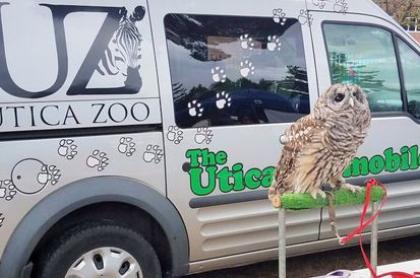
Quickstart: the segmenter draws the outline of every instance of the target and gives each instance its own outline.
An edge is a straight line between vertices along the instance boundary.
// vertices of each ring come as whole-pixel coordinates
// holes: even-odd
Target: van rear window
[[[170,14],[165,17],[165,26],[171,74],[176,124],[184,128],[195,127],[292,122],[309,112],[309,100],[307,76],[301,28],[300,23],[295,19],[288,18],[280,22],[275,22],[272,18],[228,16]]]

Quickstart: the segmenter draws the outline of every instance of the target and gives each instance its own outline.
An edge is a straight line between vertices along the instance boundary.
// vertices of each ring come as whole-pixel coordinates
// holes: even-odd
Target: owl
[[[343,171],[349,164],[366,137],[371,120],[371,115],[366,95],[360,87],[352,85],[335,84],[319,97],[311,114],[301,118],[289,127],[281,137],[280,141],[284,145],[280,159],[278,163],[272,185],[269,190],[269,198],[275,206],[279,205],[279,195],[286,193],[310,193],[313,198],[317,198],[317,194],[326,198],[326,193],[321,190],[321,185],[328,184],[333,188],[346,188],[354,192],[360,188],[356,186],[346,183],[342,176]]]

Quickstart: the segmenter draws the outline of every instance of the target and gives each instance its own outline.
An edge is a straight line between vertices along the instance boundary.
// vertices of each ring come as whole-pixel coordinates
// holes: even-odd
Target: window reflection
[[[408,112],[414,116],[420,119],[420,84],[419,80],[420,74],[420,56],[411,48],[405,43],[398,38],[398,44],[400,53],[402,69],[403,70],[404,80],[405,89],[407,93],[408,107]]]
[[[369,103],[371,110],[375,112],[382,111],[401,111],[403,107],[402,103],[398,69],[392,37],[391,33],[385,30],[376,27],[344,24],[325,24],[324,28],[328,51],[330,65],[330,69],[333,83],[350,83],[357,84],[365,90],[368,96]]]
[[[274,22],[272,18],[189,15],[172,14],[165,17],[165,24],[169,56],[176,121],[180,127],[211,126],[289,122],[309,113],[309,102],[307,76],[300,23],[294,19],[288,19],[284,25]]]

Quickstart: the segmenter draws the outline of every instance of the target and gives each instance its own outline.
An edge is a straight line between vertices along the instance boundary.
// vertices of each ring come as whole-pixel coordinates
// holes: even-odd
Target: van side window
[[[398,45],[399,49],[404,80],[405,89],[407,94],[408,108],[408,112],[412,114],[416,118],[420,119],[420,84],[419,80],[420,76],[420,55],[413,50],[412,48],[402,41],[403,40],[398,39]]]
[[[403,105],[399,77],[398,66],[393,41],[392,34],[385,30],[377,27],[358,25],[329,23],[324,25],[324,30],[328,53],[332,83],[350,83],[357,84],[363,88],[367,94],[371,111],[375,112],[392,111],[403,111]]]
[[[164,19],[169,57],[176,124],[184,128],[195,127],[292,122],[309,112],[309,100],[307,75],[301,26],[296,19],[288,19],[279,23],[274,22],[272,18],[252,17],[169,14]]]

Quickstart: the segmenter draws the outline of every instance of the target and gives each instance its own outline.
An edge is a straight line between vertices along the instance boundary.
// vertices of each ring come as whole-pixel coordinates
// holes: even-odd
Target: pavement
[[[355,270],[365,269],[365,266],[361,256],[359,247],[353,247],[325,252],[290,258],[287,261],[287,278],[305,278],[324,275],[334,270],[342,269]],[[392,264],[407,261],[415,260],[420,258],[420,236],[412,237],[389,241],[379,243],[378,258],[378,264],[383,265]],[[230,269],[221,270],[188,276],[188,278],[278,278],[277,261],[271,261],[262,263]],[[369,246],[365,246],[365,250],[369,255]],[[418,264],[416,271],[420,271],[420,264]],[[393,271],[402,271],[402,269],[396,269],[392,268]]]

